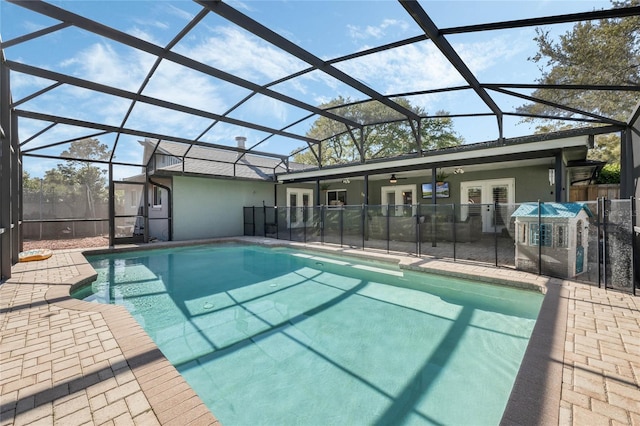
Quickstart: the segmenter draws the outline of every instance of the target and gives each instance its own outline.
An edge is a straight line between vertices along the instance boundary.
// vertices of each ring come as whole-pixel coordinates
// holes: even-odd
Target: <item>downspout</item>
[[[172,214],[172,193],[171,189],[167,186],[161,184],[154,181],[150,178],[148,178],[148,182],[154,185],[166,190],[168,194],[169,201],[167,209],[168,215],[167,220],[168,218],[168,241],[173,241],[172,237],[173,233],[172,231],[173,227]]]

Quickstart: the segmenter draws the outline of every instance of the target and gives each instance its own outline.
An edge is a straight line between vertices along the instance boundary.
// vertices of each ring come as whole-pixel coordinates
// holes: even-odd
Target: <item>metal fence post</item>
[[[542,241],[541,216],[541,212],[542,204],[540,200],[538,200],[538,274],[541,275],[542,273]]]
[[[342,248],[343,244],[343,238],[344,222],[343,224],[344,218],[343,218],[345,206],[343,206],[339,211],[339,219],[340,239],[340,245]]]
[[[597,252],[598,274],[598,288],[602,288],[602,264],[604,255],[603,248],[604,241],[603,236],[602,223],[601,225],[602,216],[601,197],[597,197],[597,246]]]
[[[456,204],[454,203],[452,204],[453,216],[452,228],[453,230],[453,257],[454,263],[456,260],[456,247],[457,239],[456,218]]]
[[[602,265],[603,273],[603,280],[604,288],[607,289],[607,260],[608,224],[607,201],[607,197],[602,197],[602,210],[603,224],[602,222],[603,230],[602,255],[603,259]]]
[[[390,249],[390,214],[392,206],[390,205],[388,205],[387,210],[387,227],[386,231],[387,247],[387,253],[389,253]],[[395,205],[393,207],[395,210]]]
[[[636,270],[635,266],[636,260],[636,238],[635,234],[636,224],[636,198],[633,196],[630,197],[631,209],[631,235],[632,257],[631,268],[632,292],[635,297],[636,295]]]
[[[323,205],[321,205],[321,229],[321,244],[324,244],[324,239],[325,221],[325,206]]]
[[[263,236],[266,237],[267,233],[267,219],[266,217],[267,213],[266,206],[263,200]]]
[[[414,232],[416,236],[415,241],[416,239],[416,254],[419,258],[420,256],[420,217],[419,213],[420,205],[420,204],[416,205],[416,216],[415,225],[413,228],[413,232]]]
[[[289,207],[291,206],[287,207],[288,211],[289,223],[288,222],[289,234],[289,241],[292,241],[292,227],[291,218],[291,214],[296,207]]]
[[[362,203],[361,208],[361,219],[362,239],[362,248],[364,251],[365,247],[365,237],[366,229],[365,231],[366,225],[366,211],[367,205]]]
[[[495,260],[495,266],[498,267],[498,245],[497,224],[498,205],[498,201],[494,200],[494,207],[493,222],[494,228],[494,238]]]

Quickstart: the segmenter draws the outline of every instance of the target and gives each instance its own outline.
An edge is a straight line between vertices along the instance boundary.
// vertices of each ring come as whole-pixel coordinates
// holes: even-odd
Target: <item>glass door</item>
[[[313,190],[300,188],[287,188],[287,220],[289,228],[295,228],[302,227],[309,221],[309,207],[311,207],[311,201],[313,198]]]
[[[483,232],[494,232],[494,230],[500,231],[505,225],[500,216],[494,219],[495,215],[494,208],[494,203],[505,204],[514,204],[515,184],[514,178],[493,180],[461,182],[461,220],[465,221],[472,216],[480,216],[482,219],[482,228]]]
[[[384,186],[381,190],[381,198],[384,206],[383,209],[386,215],[386,208],[392,205],[392,209],[388,214],[392,216],[412,216],[416,214],[416,209],[412,202],[415,200],[416,189],[416,185],[403,185],[401,186]]]

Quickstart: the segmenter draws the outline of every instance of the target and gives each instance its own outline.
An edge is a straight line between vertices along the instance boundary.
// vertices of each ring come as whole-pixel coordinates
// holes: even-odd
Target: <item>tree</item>
[[[22,183],[23,192],[28,194],[38,192],[41,188],[41,180],[38,178],[32,178],[27,170],[23,170]]]
[[[348,99],[339,97],[319,107],[340,116],[347,118],[363,125],[362,134],[359,129],[349,132],[344,124],[326,117],[318,118],[307,133],[308,137],[322,141],[321,146],[322,165],[342,164],[360,161],[362,155],[367,159],[391,157],[413,152],[417,149],[412,128],[407,119],[379,102],[370,102],[354,104]],[[436,118],[421,120],[420,134],[423,150],[442,148],[461,144],[464,140],[453,131],[453,124],[451,118]],[[294,161],[306,164],[317,164],[318,146],[313,145],[304,151],[293,155]],[[406,98],[397,98],[397,103],[419,115],[424,115],[424,109],[412,106]],[[372,124],[387,119],[389,123]],[[436,115],[447,115],[444,111]],[[362,153],[359,147],[362,140]]]
[[[542,75],[537,81],[543,84],[640,85],[640,15],[618,19],[607,19],[577,23],[570,31],[560,36],[557,43],[548,32],[537,28],[535,38],[539,51],[531,60],[539,65]],[[533,92],[534,97],[560,104],[567,105],[577,109],[622,121],[626,120],[638,101],[638,91],[616,92],[578,90],[538,89]],[[559,109],[539,103],[522,105],[518,110],[522,113],[546,115],[561,118],[577,116],[574,112]],[[538,126],[538,132],[567,128],[566,122],[543,120],[544,125]],[[611,1],[614,8],[636,6],[640,4],[640,0]],[[539,119],[526,119],[525,122]]]
[[[107,201],[108,195],[107,180],[105,176],[106,171],[94,165],[91,161],[104,161],[110,158],[109,147],[93,137],[72,142],[67,150],[61,152],[61,157],[66,158],[65,163],[56,165],[58,167],[46,171],[44,177],[45,187],[52,193],[63,195],[69,201],[82,200],[85,205],[85,217],[95,217],[95,201]]]
[[[604,161],[611,164],[620,164],[620,138],[619,134],[609,134],[607,135],[600,135],[596,137],[594,149],[589,149],[588,158],[593,160]]]

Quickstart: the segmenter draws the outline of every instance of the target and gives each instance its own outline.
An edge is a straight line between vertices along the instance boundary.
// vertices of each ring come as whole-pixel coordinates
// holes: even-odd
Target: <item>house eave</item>
[[[404,157],[360,164],[332,166],[299,172],[277,173],[277,181],[282,182],[296,182],[341,177],[413,170],[501,162],[552,157],[566,150],[577,149],[586,151],[592,146],[591,137],[586,134],[561,138],[523,142],[517,140],[466,145],[442,150],[428,152],[423,156]]]

